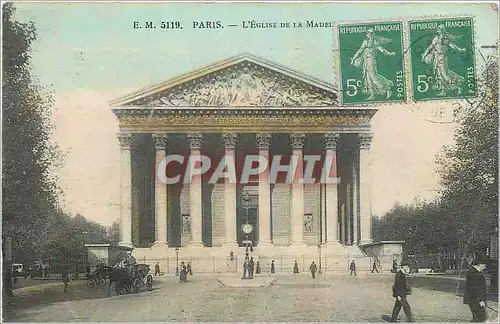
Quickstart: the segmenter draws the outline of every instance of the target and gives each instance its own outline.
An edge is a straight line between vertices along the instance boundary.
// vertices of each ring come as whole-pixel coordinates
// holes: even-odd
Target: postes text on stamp
[[[403,54],[403,27],[401,22],[386,22],[382,23],[375,23],[342,25],[338,26],[340,80],[342,96],[342,104],[365,104],[387,102],[398,102],[405,101],[406,97],[405,76]]]
[[[477,96],[477,86],[475,60],[475,53],[473,23],[472,18],[450,18],[448,19],[438,19],[413,21],[409,21],[409,30],[411,65],[412,94],[415,101],[468,98]]]

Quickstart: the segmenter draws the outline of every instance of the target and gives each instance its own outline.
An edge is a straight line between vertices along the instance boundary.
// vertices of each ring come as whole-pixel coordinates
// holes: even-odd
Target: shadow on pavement
[[[17,314],[23,310],[42,306],[46,306],[55,303],[73,301],[109,298],[117,296],[114,285],[111,286],[111,293],[108,298],[108,284],[91,288],[86,287],[86,281],[72,281],[69,286],[65,294],[63,283],[57,283],[34,286],[14,290],[14,297],[3,297],[3,320],[8,321],[14,317],[18,318],[23,315]],[[152,293],[142,286],[138,293],[129,293],[122,296]],[[160,290],[159,283],[154,283],[152,291]],[[29,314],[34,314],[31,310]]]

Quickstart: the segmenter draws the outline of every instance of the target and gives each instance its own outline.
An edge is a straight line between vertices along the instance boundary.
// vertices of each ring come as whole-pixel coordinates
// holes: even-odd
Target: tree
[[[446,147],[438,159],[440,166],[441,183],[443,188],[441,192],[443,203],[443,207],[449,220],[456,225],[453,229],[457,236],[464,235],[470,238],[470,242],[476,249],[484,250],[489,243],[490,234],[498,225],[498,57],[490,56],[482,74],[483,86],[480,90],[481,100],[476,101],[474,105],[470,105],[460,120],[460,126],[454,135],[455,145],[451,147]]]
[[[20,256],[36,258],[49,242],[45,239],[53,234],[51,222],[53,216],[58,213],[57,206],[57,191],[56,180],[51,174],[52,168],[58,159],[58,150],[50,141],[50,134],[52,127],[50,116],[53,105],[52,95],[43,89],[32,79],[30,62],[32,42],[37,38],[34,24],[13,21],[12,16],[15,10],[13,3],[5,3],[3,9],[3,128],[2,132],[3,140],[2,152],[3,176],[3,215],[2,219],[3,235],[12,236],[14,259]]]

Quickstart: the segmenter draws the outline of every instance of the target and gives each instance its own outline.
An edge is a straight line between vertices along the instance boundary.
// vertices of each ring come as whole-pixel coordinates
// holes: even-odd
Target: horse
[[[128,267],[133,267],[131,272],[131,268],[113,267],[115,268],[106,267],[109,273],[108,297],[111,293],[111,286],[114,281],[115,284],[115,291],[120,295],[126,291],[127,293],[131,291],[133,287],[138,291],[138,285],[136,284],[136,280],[143,280],[147,275],[150,269],[149,265],[145,264],[135,264]]]

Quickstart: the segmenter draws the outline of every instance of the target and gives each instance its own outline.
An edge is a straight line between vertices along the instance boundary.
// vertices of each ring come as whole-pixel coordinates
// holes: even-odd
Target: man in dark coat
[[[293,268],[293,272],[294,274],[298,274],[299,272],[298,262],[296,261],[295,260]]]
[[[70,280],[69,275],[69,270],[66,266],[62,273],[62,279],[64,286],[64,293],[66,293],[68,285]]]
[[[180,282],[187,282],[187,269],[184,263],[185,262],[181,262],[180,267],[180,277],[179,275]]]
[[[187,266],[186,270],[187,268],[187,272],[189,275],[193,275],[191,263],[189,262],[188,262]]]
[[[160,274],[160,269],[159,262],[157,262],[155,266],[155,271],[154,275],[157,276],[161,275]]]
[[[375,260],[373,263],[371,272],[374,273],[375,270],[378,274],[379,272],[377,267],[377,263]]]
[[[312,275],[313,280],[315,278],[316,270],[317,272],[317,267],[315,263],[313,262],[315,261],[313,261],[310,266],[310,270]]]
[[[397,271],[395,277],[395,282],[392,288],[393,292],[393,295],[396,299],[391,318],[391,322],[397,322],[397,318],[402,307],[404,311],[408,321],[412,323],[413,319],[410,306],[407,300],[407,296],[411,293],[411,288],[408,282],[405,272],[403,268],[403,263],[401,266]]]
[[[482,258],[477,258],[468,269],[466,280],[464,295],[464,304],[468,304],[470,308],[473,317],[472,322],[483,322],[487,320],[486,304],[487,290],[485,278],[482,273],[486,266],[486,261]]]
[[[250,278],[253,278],[254,272],[255,263],[253,259],[253,257],[251,257],[249,263],[249,274]]]
[[[274,260],[272,260],[270,268],[271,274],[274,274],[275,273],[275,269]]]
[[[350,273],[352,276],[353,272],[355,276],[357,276],[356,271],[356,265],[354,260],[352,260],[350,266]]]

